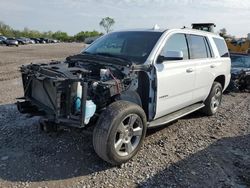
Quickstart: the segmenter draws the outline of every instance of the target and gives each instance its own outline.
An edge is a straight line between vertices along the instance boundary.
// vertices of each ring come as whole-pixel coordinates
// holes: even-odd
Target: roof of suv
[[[154,29],[150,28],[152,29],[133,29],[119,30],[113,32],[161,32],[162,33],[166,31],[168,29]]]
[[[223,38],[218,35],[218,34],[210,32],[199,30],[187,28],[179,29],[158,29],[150,28],[152,29],[148,28],[150,29],[131,29],[125,30],[113,31],[116,32],[137,32],[135,31],[140,32],[158,32],[162,33],[167,32],[182,32],[191,34],[204,35],[208,35],[213,36],[217,38]]]

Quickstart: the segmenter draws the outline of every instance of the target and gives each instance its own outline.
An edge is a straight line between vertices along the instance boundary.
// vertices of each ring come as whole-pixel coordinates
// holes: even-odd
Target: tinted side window
[[[190,34],[188,38],[190,50],[190,57],[191,59],[195,59],[208,58],[208,52],[205,41],[203,36],[191,35]]]
[[[210,57],[214,57],[214,53],[209,40],[205,37],[204,39],[207,46],[208,46]]]
[[[187,43],[186,39],[185,34],[175,34],[171,36],[167,41],[161,53],[161,55],[167,54],[165,53],[168,51],[182,51],[183,53],[183,58],[184,60],[189,59],[189,57]]]
[[[222,39],[217,38],[213,38],[214,41],[216,45],[218,50],[221,57],[229,57],[229,54],[228,49],[224,40]]]

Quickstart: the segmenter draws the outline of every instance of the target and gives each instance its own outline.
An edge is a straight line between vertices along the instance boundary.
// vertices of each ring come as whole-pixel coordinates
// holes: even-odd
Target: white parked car
[[[95,126],[93,134],[93,143],[96,153],[107,162],[118,165],[125,162],[132,158],[139,150],[143,142],[147,128],[161,126],[197,110],[201,110],[208,115],[214,115],[220,106],[223,92],[229,83],[231,62],[226,44],[223,38],[212,33],[195,30],[182,29],[164,30],[136,30],[122,31],[110,33],[99,38],[80,54],[68,57],[65,62],[52,62],[48,64],[31,64],[21,68],[25,94],[22,102],[18,102],[18,108],[21,113],[41,114],[44,118],[40,125],[43,130],[53,130],[60,125],[88,128],[90,126]]]

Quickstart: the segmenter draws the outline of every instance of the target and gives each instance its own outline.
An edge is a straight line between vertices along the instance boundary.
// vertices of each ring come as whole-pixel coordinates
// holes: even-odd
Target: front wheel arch
[[[146,134],[147,122],[145,113],[141,107],[133,103],[125,101],[116,101],[110,105],[104,110],[100,116],[94,129],[93,136],[93,143],[94,149],[100,158],[114,165],[118,165],[126,162],[132,158],[139,150],[142,144]],[[133,151],[126,156],[120,156],[115,150],[115,144],[114,140],[119,126],[126,116],[130,114],[135,114],[139,116],[143,126],[142,132],[139,143],[134,149]]]
[[[141,107],[142,107],[142,102],[140,96],[136,91],[128,90],[126,91],[125,91],[115,97],[116,102],[117,101],[122,100],[122,101],[126,101],[137,104],[138,105]]]

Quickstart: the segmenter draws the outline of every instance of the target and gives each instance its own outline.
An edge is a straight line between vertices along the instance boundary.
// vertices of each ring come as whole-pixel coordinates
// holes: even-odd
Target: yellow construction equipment
[[[231,53],[247,54],[250,54],[250,39],[246,38],[248,39],[232,40],[228,40],[226,41],[228,48]]]
[[[246,54],[250,54],[250,32],[247,37],[248,38],[234,39],[229,36],[223,36],[226,38],[226,42],[229,50],[231,53]],[[193,23],[192,25],[192,29],[196,29],[210,32],[214,32],[214,28],[217,26],[213,23]]]

